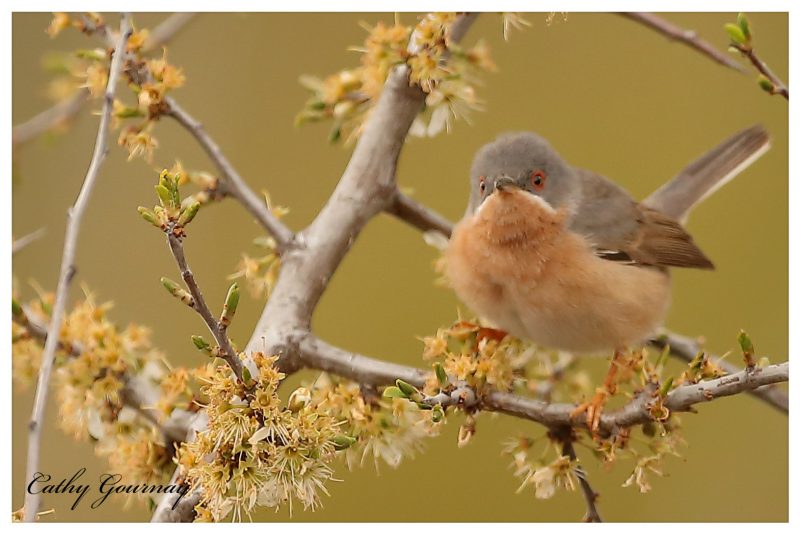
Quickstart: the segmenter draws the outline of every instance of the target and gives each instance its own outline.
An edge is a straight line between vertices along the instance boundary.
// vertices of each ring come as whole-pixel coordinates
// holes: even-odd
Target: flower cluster
[[[208,368],[201,391],[208,417],[207,429],[199,433],[194,441],[182,445],[178,453],[179,463],[188,482],[204,488],[202,500],[197,507],[198,518],[219,521],[231,514],[237,520],[250,513],[256,505],[277,508],[287,503],[291,512],[295,499],[306,508],[316,508],[334,472],[330,465],[337,450],[353,443],[332,417],[320,410],[301,392],[295,392],[284,406],[276,390],[284,376],[274,365],[276,358],[254,353],[251,360],[256,370],[254,377],[247,371],[244,382],[237,380],[225,364]]]
[[[149,330],[133,324],[121,330],[106,317],[111,303],[97,304],[92,294],[87,292],[84,300],[78,303],[65,317],[61,328],[53,384],[59,407],[59,424],[65,432],[80,440],[93,440],[97,456],[106,457],[114,471],[129,479],[145,482],[162,483],[168,479],[171,461],[168,445],[158,429],[125,399],[126,384],[133,375],[152,384],[163,377],[163,355],[151,346]],[[38,372],[42,349],[42,336],[35,335],[49,319],[52,295],[44,294],[24,306],[14,303],[14,341],[12,348],[15,380],[22,385],[28,385]]]
[[[483,109],[481,103],[476,96],[474,86],[475,72],[495,70],[486,44],[481,42],[466,51],[450,40],[450,30],[456,18],[455,13],[436,13],[425,16],[416,26],[403,25],[396,21],[391,27],[379,22],[375,27],[365,26],[369,33],[363,46],[353,49],[362,53],[360,66],[341,71],[322,80],[308,76],[301,78],[301,82],[313,94],[297,117],[298,124],[329,119],[334,120],[330,139],[351,141],[359,135],[365,120],[375,103],[391,70],[398,65],[407,65],[410,84],[420,87],[426,96],[424,113],[417,118],[411,128],[411,134],[433,136],[444,130],[450,130],[453,119],[468,118],[470,111]]]
[[[380,399],[375,395],[366,395],[360,386],[354,382],[334,379],[323,373],[309,387],[311,401],[318,410],[334,418],[341,427],[343,432],[358,440],[345,453],[345,459],[349,468],[364,464],[371,457],[377,470],[381,460],[392,467],[397,467],[404,457],[409,457],[422,448],[423,439],[436,434],[438,429],[431,419],[431,413],[401,399]]]
[[[185,85],[185,76],[181,69],[168,62],[166,49],[162,49],[160,57],[146,57],[150,35],[148,29],[144,28],[133,32],[127,42],[125,62],[122,69],[135,102],[127,103],[120,99],[115,99],[112,110],[113,128],[122,128],[117,143],[128,151],[130,159],[141,156],[151,163],[158,142],[152,133],[155,121],[169,109],[165,99],[169,92]],[[112,48],[96,48],[87,50],[79,50],[69,56],[50,61],[50,68],[60,74],[51,84],[51,95],[58,100],[66,98],[80,88],[86,88],[94,99],[103,94],[108,79]],[[85,33],[106,33],[110,31],[101,15],[92,13],[74,19],[65,13],[55,13],[47,31],[52,38],[71,26]],[[123,122],[129,119],[140,119],[137,123],[123,126]]]
[[[576,466],[569,458],[556,451],[552,460],[548,461],[548,457],[555,444],[547,439],[544,449],[538,457],[531,459],[532,450],[537,441],[526,437],[517,437],[509,440],[505,443],[502,453],[512,457],[511,466],[514,470],[514,476],[522,480],[517,492],[521,492],[528,486],[533,486],[535,497],[539,499],[549,499],[554,495],[557,489],[561,488],[571,491],[576,489],[574,470]]]

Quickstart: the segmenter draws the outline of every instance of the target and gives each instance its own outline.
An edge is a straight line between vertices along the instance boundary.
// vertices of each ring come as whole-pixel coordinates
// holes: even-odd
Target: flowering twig
[[[125,385],[121,392],[121,400],[127,406],[133,409],[160,431],[167,438],[174,443],[180,443],[185,439],[188,431],[187,418],[188,412],[175,408],[168,421],[161,423],[153,412],[153,408],[156,404],[159,396],[158,392],[150,383],[131,376],[125,376],[121,378]],[[24,322],[17,317],[13,317],[13,321],[24,328],[31,337],[43,343],[47,341],[47,328],[36,319],[30,311],[26,309],[24,315]],[[82,354],[84,349],[80,344],[72,342],[66,343],[59,341],[58,348],[65,351],[69,356],[76,358]]]
[[[166,114],[174,119],[190,133],[201,146],[217,167],[223,176],[219,186],[220,193],[229,195],[237,199],[247,210],[275,239],[278,251],[282,252],[294,243],[294,235],[291,230],[282,223],[278,219],[269,209],[264,200],[251,189],[228,160],[218,145],[207,133],[201,123],[180,107],[173,98],[169,97],[165,99],[169,107]]]
[[[603,522],[601,517],[597,508],[597,502],[599,495],[590,485],[587,474],[581,466],[576,464],[574,471],[579,483],[586,505],[587,511],[584,517],[584,521],[594,523]],[[568,457],[572,462],[577,462],[578,458],[573,445],[575,437],[570,427],[556,429],[553,434],[562,444],[562,451],[563,455]]]
[[[38,471],[41,436],[49,384],[54,362],[55,352],[59,342],[58,336],[67,298],[69,286],[75,272],[74,262],[81,222],[102,163],[107,152],[107,140],[110,118],[116,86],[122,67],[125,47],[131,32],[128,14],[123,14],[121,18],[120,30],[109,72],[97,136],[93,153],[81,190],[74,204],[68,212],[68,219],[59,277],[47,339],[44,346],[31,419],[29,426],[29,438],[26,480],[32,480],[34,475]],[[39,508],[40,494],[25,493],[25,522],[34,521]]]
[[[242,380],[242,364],[237,352],[233,347],[228,337],[225,325],[218,321],[207,305],[190,269],[186,260],[181,238],[167,231],[167,240],[173,256],[179,268],[182,277],[193,299],[190,305],[201,317],[212,334],[221,350],[219,357],[225,360],[231,368],[238,379]]]
[[[685,362],[691,362],[699,353],[704,351],[700,344],[694,339],[671,332],[665,332],[661,335],[652,339],[649,343],[658,348],[669,347],[671,355]],[[762,400],[780,411],[789,414],[789,400],[787,394],[774,386],[767,386],[761,388],[750,390],[747,393]],[[708,356],[712,363],[730,375],[739,372],[741,368],[714,355]]]
[[[12,130],[12,146],[14,147],[29,141],[59,124],[67,121],[77,114],[89,99],[89,88],[81,87],[70,96],[22,123],[14,126]],[[176,13],[171,15],[152,30],[149,37],[142,48],[143,52],[151,51],[167,42],[189,22],[196,13]],[[113,37],[103,32],[102,37],[109,46],[114,46]]]
[[[634,12],[621,12],[620,15],[635,21],[654,30],[672,40],[680,42],[704,55],[719,64],[731,68],[740,72],[744,72],[743,66],[730,58],[707,42],[699,37],[695,31],[685,29],[666,20],[652,13]]]
[[[768,65],[759,58],[752,47],[734,43],[732,46],[738,50],[743,56],[747,58],[756,69],[769,83],[761,86],[772,94],[778,94],[782,96],[787,100],[789,99],[789,92],[788,88],[784,83],[768,66]]]

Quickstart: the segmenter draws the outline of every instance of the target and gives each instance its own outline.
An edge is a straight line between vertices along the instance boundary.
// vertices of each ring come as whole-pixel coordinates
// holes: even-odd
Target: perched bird
[[[640,203],[632,199],[626,191],[598,173],[572,167],[541,137],[532,133],[507,133],[478,151],[471,169],[471,192],[466,214],[454,229],[446,253],[446,275],[460,300],[495,328],[543,346],[580,353],[614,352],[614,359],[603,387],[575,413],[586,411],[589,425],[596,432],[605,400],[614,390],[617,358],[628,348],[642,344],[662,325],[670,303],[670,267],[715,268],[682,225],[691,209],[768,150],[769,136],[761,126],[755,126],[731,136]]]

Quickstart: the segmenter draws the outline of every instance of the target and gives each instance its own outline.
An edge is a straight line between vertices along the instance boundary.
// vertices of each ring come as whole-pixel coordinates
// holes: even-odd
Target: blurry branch
[[[32,243],[41,238],[45,235],[46,231],[44,228],[40,228],[22,237],[15,240],[12,245],[12,255],[20,251]]]
[[[134,376],[126,376],[122,377],[124,384],[121,396],[123,403],[137,412],[161,432],[168,439],[174,443],[180,443],[185,439],[188,428],[187,417],[192,414],[178,409],[174,410],[169,420],[162,423],[153,412],[159,397],[158,390],[150,383]],[[23,327],[30,336],[40,342],[45,343],[47,338],[47,328],[36,319],[30,311],[26,309],[23,320],[13,316],[14,322]],[[74,358],[79,357],[83,352],[83,347],[79,344],[59,341],[58,348]]]
[[[691,30],[685,29],[651,13],[635,12],[623,12],[619,14],[650,28],[672,40],[680,42],[702,54],[719,64],[731,68],[740,72],[744,72],[743,66],[730,58],[707,42],[700,38],[695,31]]]
[[[178,266],[182,277],[193,299],[190,305],[201,317],[222,351],[218,356],[226,361],[240,381],[243,377],[242,364],[237,352],[233,347],[227,334],[226,327],[217,319],[208,307],[185,258],[182,240],[171,232],[167,232],[167,239],[169,247]]]
[[[654,338],[649,343],[654,346],[662,349],[668,346],[671,355],[685,362],[690,362],[700,353],[705,351],[696,340],[679,334],[667,332],[661,336]],[[779,410],[788,414],[789,410],[789,400],[787,394],[774,386],[767,386],[748,391],[749,394],[758,398]],[[728,374],[733,374],[741,370],[738,366],[713,355],[707,355],[714,364],[722,369]]]
[[[89,90],[82,86],[70,96],[26,121],[12,127],[12,147],[28,142],[60,124],[68,121],[80,111],[89,98]],[[167,42],[188,23],[195,14],[191,13],[176,13],[171,15],[152,30],[142,50],[147,52],[157,48]],[[113,37],[103,31],[103,38],[108,46],[114,46]]]
[[[282,223],[278,219],[269,209],[265,201],[251,189],[225,156],[220,148],[204,129],[203,125],[178,105],[174,99],[168,97],[166,101],[169,109],[166,114],[174,119],[191,134],[204,150],[223,176],[219,186],[219,193],[226,195],[230,195],[240,202],[247,210],[275,239],[278,251],[282,252],[293,244],[294,238],[292,231]]]
[[[109,75],[104,95],[103,107],[92,157],[82,186],[74,205],[68,211],[68,220],[60,269],[51,319],[47,330],[48,335],[44,346],[31,419],[29,426],[29,436],[26,480],[32,480],[34,475],[38,470],[42,428],[51,374],[70,283],[75,272],[74,262],[81,222],[101,166],[107,152],[107,141],[109,125],[115,90],[121,72],[124,54],[119,52],[124,50],[131,31],[128,15],[123,13],[120,24],[120,34],[115,47],[115,52],[109,70]],[[39,509],[40,495],[26,492],[24,504],[24,521],[33,522]]]
[[[20,124],[16,125],[12,128],[12,148],[29,141],[58,125],[67,121],[79,112],[88,99],[89,95],[89,91],[86,87],[81,87],[72,95],[40,113],[28,120]]]

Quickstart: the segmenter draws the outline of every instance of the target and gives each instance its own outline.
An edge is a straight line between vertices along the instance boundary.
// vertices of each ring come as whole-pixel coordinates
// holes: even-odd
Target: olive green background
[[[751,73],[742,75],[617,15],[574,13],[547,26],[545,13],[527,15],[533,27],[503,43],[500,15],[481,15],[466,41],[488,40],[499,68],[478,91],[488,110],[456,125],[451,135],[409,141],[400,160],[398,183],[415,190],[415,197],[454,220],[462,215],[468,194],[468,169],[475,150],[505,130],[533,129],[548,138],[569,162],[606,174],[641,199],[691,160],[734,132],[760,121],[773,135],[773,149],[694,213],[687,227],[717,266],[717,272],[675,270],[675,295],[667,326],[689,335],[704,335],[715,353],[732,350],[740,327],[750,331],[759,352],[777,362],[787,359],[788,211],[787,101],[760,92]],[[268,188],[276,202],[292,208],[285,221],[297,230],[309,223],[335,187],[351,149],[326,144],[328,124],[293,128],[293,118],[309,95],[296,81],[302,73],[325,75],[358,62],[358,54],[345,49],[364,40],[358,22],[392,21],[393,14],[207,14],[197,17],[169,46],[169,60],[184,68],[188,82],[174,96],[205,125],[253,189]],[[788,517],[788,418],[744,395],[699,406],[699,415],[683,415],[687,443],[683,458],[666,461],[667,478],[654,478],[651,493],[620,487],[629,474],[628,463],[606,472],[581,448],[605,518],[618,521],[786,521]],[[519,494],[506,457],[500,457],[501,440],[518,433],[541,436],[542,427],[519,419],[482,414],[474,440],[463,450],[455,446],[459,417],[451,418],[440,437],[428,441],[426,452],[394,469],[369,465],[350,473],[340,464],[322,510],[294,513],[296,521],[574,521],[585,512],[580,493],[559,492],[551,501],[535,500],[531,488]],[[128,163],[122,149],[112,146],[83,224],[73,298],[85,282],[103,299],[116,302],[112,317],[121,324],[133,321],[154,327],[154,341],[176,365],[200,362],[188,336],[205,331],[199,319],[160,288],[159,277],[179,275],[161,236],[138,217],[136,206],[154,204],[155,171],[180,157],[188,168],[213,170],[203,153],[177,125],[165,119],[155,130],[160,145],[152,167],[139,159]],[[386,215],[370,222],[333,279],[314,318],[314,331],[335,344],[397,362],[422,366],[418,337],[454,320],[458,303],[451,292],[434,286],[431,264],[436,254],[414,230]],[[67,206],[75,199],[90,157],[98,119],[86,108],[68,135],[34,141],[14,151],[13,231],[16,238],[44,226],[48,235],[14,257],[14,273],[25,296],[32,296],[29,279],[51,289],[56,281]],[[193,224],[186,245],[188,258],[209,301],[220,303],[241,251],[257,252],[250,242],[261,230],[237,203],[228,201],[204,211]],[[13,15],[13,122],[18,123],[50,105],[44,93],[49,77],[40,66],[47,51],[87,48],[91,40],[70,30],[52,42],[44,32],[49,14]],[[94,482],[106,468],[87,443],[77,443],[57,429],[57,406],[51,402],[45,427],[42,469],[59,479],[86,465],[85,482]],[[788,83],[786,14],[751,14],[758,51]],[[85,501],[73,512],[69,495],[44,499],[57,512],[48,521],[144,521],[150,516],[144,506],[123,507],[116,501],[92,511]],[[32,389],[13,396],[13,508],[22,505],[27,417],[31,409]],[[736,14],[666,14],[667,19],[696,30],[723,51],[727,40],[721,26]],[[245,297],[230,332],[241,344],[247,339],[264,303]],[[288,512],[263,511],[256,520],[289,520]],[[137,25],[153,27],[164,15],[136,15]],[[598,380],[606,361],[582,362]]]

